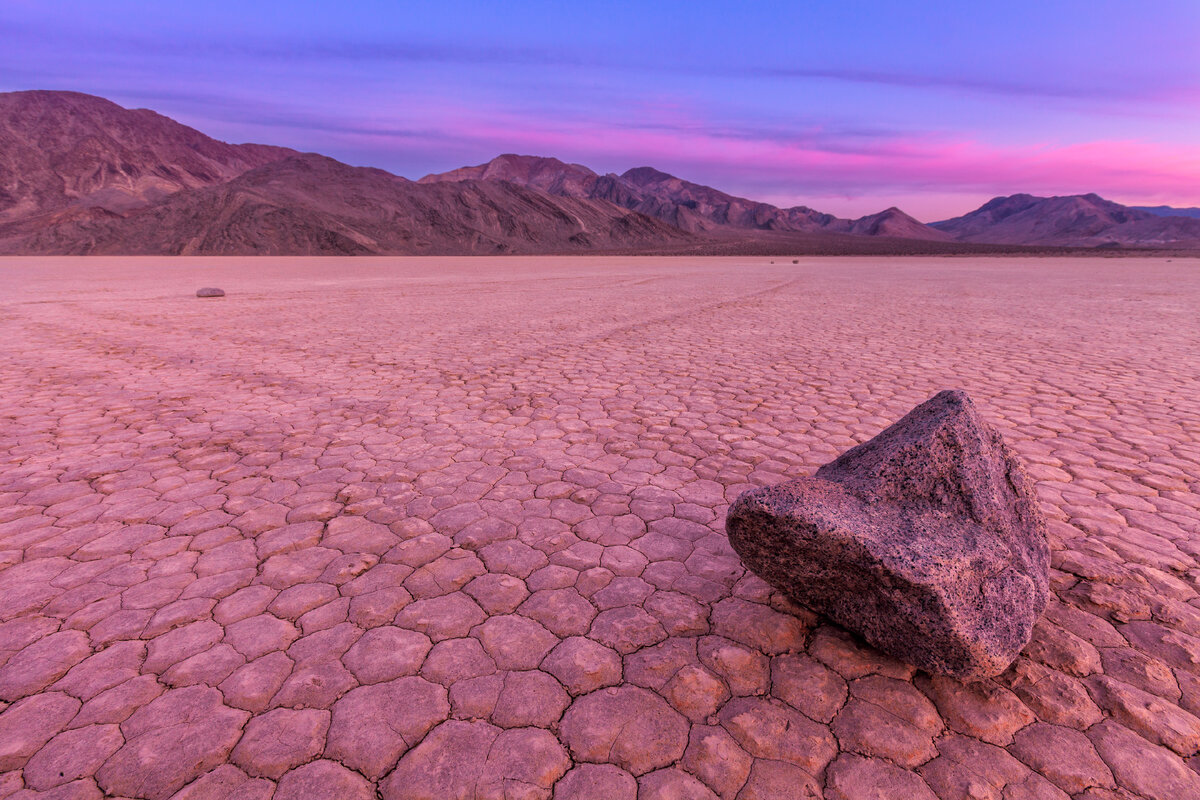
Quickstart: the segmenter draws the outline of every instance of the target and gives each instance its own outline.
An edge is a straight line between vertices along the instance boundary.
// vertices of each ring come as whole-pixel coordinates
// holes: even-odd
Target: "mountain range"
[[[1184,216],[1164,215],[1111,202],[1093,194],[1048,198],[1017,194],[1012,196],[995,198],[969,214],[949,220],[933,223],[931,227],[948,234],[958,241],[1081,247],[1101,247],[1128,246],[1146,248],[1163,248],[1200,240],[1200,220]]]
[[[645,253],[943,253],[1015,250],[1025,246],[1200,248],[1200,219],[1119,205],[1093,195],[1047,198],[1018,195],[996,199],[962,217],[926,225],[894,207],[859,219],[843,219],[802,206],[783,208],[738,197],[646,167],[606,175],[552,158],[506,154],[489,162],[411,181],[378,169],[350,166],[321,155],[260,144],[226,144],[147,109],[129,110],[102,98],[72,92],[32,91],[0,93],[0,254],[473,254],[602,252]]]
[[[427,176],[419,181],[423,184],[470,181],[505,181],[540,190],[553,195],[607,201],[669,223],[682,230],[698,234],[712,234],[730,229],[817,233],[830,233],[946,241],[953,238],[928,227],[894,207],[880,213],[854,220],[842,219],[802,206],[782,209],[775,206],[730,195],[710,187],[689,182],[650,167],[633,168],[620,175],[600,175],[580,164],[568,164],[552,158],[504,154],[485,164]]]

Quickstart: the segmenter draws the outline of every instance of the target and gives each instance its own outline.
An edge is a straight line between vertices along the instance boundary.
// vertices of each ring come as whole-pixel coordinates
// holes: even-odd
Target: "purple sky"
[[[744,196],[857,217],[894,204],[927,221],[962,213],[1001,193],[1070,194],[1093,191],[1128,204],[1200,205],[1200,1],[1064,0],[738,3],[712,2],[434,2],[272,3],[33,2],[6,0],[0,10],[0,89],[69,89],[98,94],[130,107],[149,107],[224,140],[281,144],[412,177],[485,161],[502,152],[551,155],[607,173],[646,164]]]

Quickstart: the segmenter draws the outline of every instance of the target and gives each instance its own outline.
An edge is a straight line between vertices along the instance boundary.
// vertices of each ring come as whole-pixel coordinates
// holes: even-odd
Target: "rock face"
[[[922,669],[969,679],[1001,673],[1031,639],[1032,627],[1047,604],[1049,553],[1045,527],[1027,475],[998,433],[982,420],[968,396],[960,391],[942,391],[871,440],[852,449],[819,469],[815,476],[747,492],[730,507],[726,524],[731,543],[749,569],[793,598],[858,633],[875,646]]]
[[[126,109],[100,97],[65,91],[0,92],[0,225],[30,217],[47,224],[112,218],[155,203],[177,191],[220,184],[249,170],[297,153],[287,148],[253,144],[227,144],[147,109]]]
[[[196,295],[197,297],[202,298],[225,297],[225,293],[221,288],[206,287],[197,290]]]

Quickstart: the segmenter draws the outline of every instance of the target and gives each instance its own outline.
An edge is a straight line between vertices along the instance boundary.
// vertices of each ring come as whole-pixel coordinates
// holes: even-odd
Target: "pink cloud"
[[[1011,193],[1070,194],[1094,192],[1126,204],[1200,204],[1200,147],[1181,147],[1140,140],[1105,140],[1007,145],[929,135],[884,135],[848,146],[824,136],[811,134],[792,139],[770,134],[721,132],[687,119],[673,108],[651,127],[631,127],[491,114],[484,116],[445,107],[433,127],[445,132],[429,138],[427,145],[444,153],[448,138],[457,141],[460,149],[493,155],[508,152],[553,156],[600,169],[649,165],[729,192],[776,202],[815,205],[813,198],[837,196],[868,213],[905,198],[910,212],[929,219],[947,215],[947,197],[970,198],[975,205],[991,196]],[[374,135],[360,130],[346,135],[361,141]],[[926,208],[912,207],[926,193],[931,201]],[[960,214],[975,206],[963,204],[951,212]],[[408,137],[405,147],[421,146]],[[381,130],[379,145],[390,135]]]

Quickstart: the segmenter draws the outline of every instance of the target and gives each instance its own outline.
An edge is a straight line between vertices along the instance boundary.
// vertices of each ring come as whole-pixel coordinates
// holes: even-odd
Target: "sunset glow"
[[[484,161],[504,152],[553,156],[604,172],[648,165],[727,191],[784,205],[801,204],[844,215],[860,215],[896,204],[925,221],[961,214],[993,196],[1021,192],[1049,195],[1094,192],[1122,203],[1200,206],[1200,4],[1179,0],[1140,7],[1132,18],[1127,3],[1073,1],[1057,3],[910,4],[850,3],[730,9],[726,4],[538,3],[354,4],[350,11],[313,3],[209,3],[192,9],[139,3],[77,4],[70,14],[35,3],[6,3],[0,13],[0,90],[69,89],[105,96],[128,107],[148,107],[228,141],[260,141],[324,153],[352,164],[377,166],[411,178]]]

